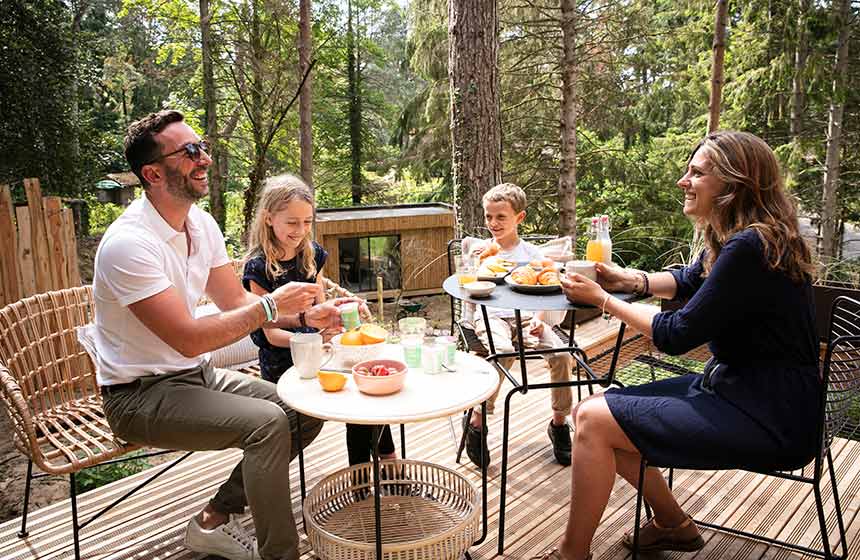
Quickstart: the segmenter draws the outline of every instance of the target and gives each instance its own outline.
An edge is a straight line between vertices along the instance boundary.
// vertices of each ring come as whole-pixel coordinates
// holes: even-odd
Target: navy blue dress
[[[721,250],[707,278],[702,278],[701,259],[691,266],[672,273],[677,283],[676,300],[690,299],[683,309],[657,314],[652,321],[654,346],[670,355],[680,355],[707,342],[717,364],[708,381],[702,375],[688,375],[657,382],[607,391],[604,396],[613,416],[642,455],[653,465],[698,469],[721,469],[742,468],[755,471],[801,468],[816,456],[821,389],[813,296],[811,282],[793,283],[784,273],[767,269],[762,242],[754,230],[748,229],[733,235]]]
[[[276,278],[272,279],[267,271],[265,257],[260,254],[249,259],[245,265],[242,283],[246,290],[250,291],[250,281],[253,281],[270,293],[280,287],[294,281],[314,283],[317,279],[316,275],[311,277],[300,274],[297,265],[297,257],[290,260],[280,262],[283,272]],[[290,349],[270,344],[262,329],[258,329],[251,334],[252,341],[259,347],[259,359],[262,378],[275,384],[287,369],[294,365]],[[369,462],[371,454],[372,426],[347,424],[347,446],[350,465]],[[379,453],[390,454],[395,450],[390,428],[385,425],[379,443]],[[328,254],[323,247],[312,241],[317,272],[321,270],[327,260]],[[315,332],[318,330],[310,327],[285,329],[294,332]]]

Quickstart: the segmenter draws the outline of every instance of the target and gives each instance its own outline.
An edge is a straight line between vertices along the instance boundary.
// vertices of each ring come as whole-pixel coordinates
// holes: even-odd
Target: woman
[[[568,298],[596,305],[651,338],[659,350],[676,356],[707,342],[715,358],[707,364],[705,376],[691,375],[610,391],[582,401],[574,410],[575,431],[571,508],[566,531],[557,549],[545,556],[559,560],[588,559],[590,543],[609,498],[616,472],[636,486],[641,455],[651,464],[697,469],[743,468],[753,470],[800,468],[815,456],[820,390],[811,278],[813,268],[809,250],[800,236],[795,206],[785,192],[777,160],[768,145],[752,134],[727,131],[708,135],[694,150],[678,186],[684,191],[684,214],[695,220],[707,246],[696,262],[682,270],[649,274],[597,264],[599,284],[575,274],[561,282]],[[640,532],[640,549],[695,551],[705,546],[697,528],[681,509],[657,468],[648,468],[643,493],[656,515]],[[689,299],[679,311],[658,313],[654,307],[623,302],[608,295],[607,290],[649,293],[667,299]]]

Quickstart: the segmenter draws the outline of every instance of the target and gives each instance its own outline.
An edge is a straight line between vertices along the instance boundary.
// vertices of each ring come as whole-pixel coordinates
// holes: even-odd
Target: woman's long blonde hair
[[[733,234],[748,228],[755,228],[764,246],[765,258],[769,269],[783,271],[796,283],[812,277],[814,269],[809,248],[800,234],[795,201],[785,190],[779,164],[772,150],[763,140],[749,133],[733,131],[720,131],[707,135],[691,153],[690,161],[698,150],[703,150],[712,165],[711,173],[724,183],[723,192],[715,198],[712,218],[703,224],[702,234],[707,251],[703,264],[705,275],[709,273],[722,247]]]
[[[291,174],[282,174],[267,180],[258,200],[248,237],[248,249],[245,260],[261,255],[265,258],[267,274],[274,280],[284,272],[279,261],[280,251],[272,227],[267,224],[267,218],[282,210],[291,202],[297,200],[307,202],[315,211],[312,191],[303,180]],[[297,250],[297,266],[299,274],[306,278],[314,278],[317,272],[312,241],[312,233],[309,233]]]

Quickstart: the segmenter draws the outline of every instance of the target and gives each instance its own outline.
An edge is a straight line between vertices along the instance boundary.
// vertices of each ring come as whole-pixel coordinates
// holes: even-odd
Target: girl
[[[244,288],[260,296],[292,281],[315,282],[324,287],[321,270],[327,259],[327,252],[311,238],[314,215],[314,200],[310,189],[300,178],[287,174],[269,179],[260,196],[250,231],[243,278]],[[283,373],[293,365],[290,349],[290,339],[293,332],[316,332],[312,327],[301,327],[296,329],[261,328],[251,334],[251,338],[259,348],[259,360],[263,379],[276,383]],[[371,426],[347,424],[347,446],[350,465],[369,461],[371,452]],[[396,455],[390,429],[387,425],[383,430],[379,445],[380,459],[394,459]],[[326,342],[339,330],[325,330],[321,333]]]

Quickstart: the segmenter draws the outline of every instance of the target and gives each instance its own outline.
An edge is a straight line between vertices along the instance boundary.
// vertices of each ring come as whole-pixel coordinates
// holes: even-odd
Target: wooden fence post
[[[81,279],[78,260],[77,249],[77,245],[74,222],[74,211],[70,208],[64,208],[61,213],[64,236],[64,244],[67,255],[67,276],[70,287],[76,287],[81,285]]]
[[[56,290],[69,287],[70,283],[68,276],[67,264],[68,260],[65,239],[62,226],[62,203],[60,197],[54,196],[50,196],[42,198],[49,248],[49,262],[52,282],[51,289]]]
[[[0,247],[3,247],[0,251],[0,307],[13,302],[21,298],[20,275],[17,258],[17,242],[10,187],[4,184],[0,186]]]
[[[46,292],[52,290],[52,275],[50,267],[50,251],[45,221],[39,180],[35,178],[23,179],[30,213],[31,239],[35,281],[36,293]]]
[[[19,206],[15,208],[18,227],[18,260],[20,267],[21,289],[21,297],[28,297],[36,294],[36,288],[33,264],[32,244],[30,215],[28,206]]]

